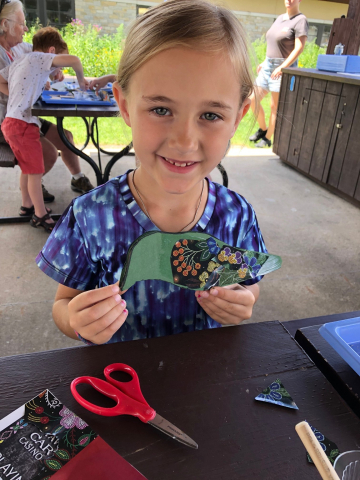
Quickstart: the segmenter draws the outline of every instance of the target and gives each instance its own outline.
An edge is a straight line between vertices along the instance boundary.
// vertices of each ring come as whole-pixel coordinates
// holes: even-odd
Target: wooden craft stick
[[[309,425],[306,421],[302,421],[295,426],[295,429],[305,447],[316,467],[323,480],[340,480],[329,460],[315,436]]]

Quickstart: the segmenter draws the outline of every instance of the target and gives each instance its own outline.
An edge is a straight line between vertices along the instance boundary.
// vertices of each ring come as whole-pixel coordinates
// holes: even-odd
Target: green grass
[[[131,131],[121,118],[98,118],[100,146],[111,145],[126,145],[130,143],[131,139]],[[253,125],[254,119],[252,112],[250,110],[240,124],[232,140],[232,145],[244,145],[252,148],[254,144],[248,141],[248,137],[259,128],[257,124]],[[74,139],[76,145],[81,146],[84,144],[86,137],[86,129],[85,124],[81,118],[67,117],[64,121],[64,127],[72,132]],[[270,94],[263,100],[262,104],[265,110],[267,120],[270,114]],[[52,117],[45,117],[51,122],[56,123],[56,119]]]

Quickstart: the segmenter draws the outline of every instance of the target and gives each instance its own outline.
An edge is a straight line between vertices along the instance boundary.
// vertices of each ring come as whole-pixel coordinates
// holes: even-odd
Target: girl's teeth
[[[179,163],[171,161],[165,157],[164,157],[167,162],[176,166],[180,167],[184,167],[188,166],[193,165],[194,162],[183,163]]]

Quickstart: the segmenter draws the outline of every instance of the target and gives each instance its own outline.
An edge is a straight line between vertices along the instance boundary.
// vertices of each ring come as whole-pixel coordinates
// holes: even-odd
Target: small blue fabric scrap
[[[294,401],[283,385],[280,379],[276,379],[275,381],[270,384],[267,388],[263,390],[263,392],[256,397],[255,400],[274,404],[289,408],[296,409],[298,410],[298,408]]]

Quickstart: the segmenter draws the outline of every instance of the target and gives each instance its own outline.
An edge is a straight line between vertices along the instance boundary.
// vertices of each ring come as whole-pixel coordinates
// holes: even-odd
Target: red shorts
[[[32,123],[28,123],[18,119],[6,117],[0,126],[5,139],[10,146],[14,154],[23,174],[41,174],[45,173],[42,146],[40,140],[40,133],[38,125]]]

